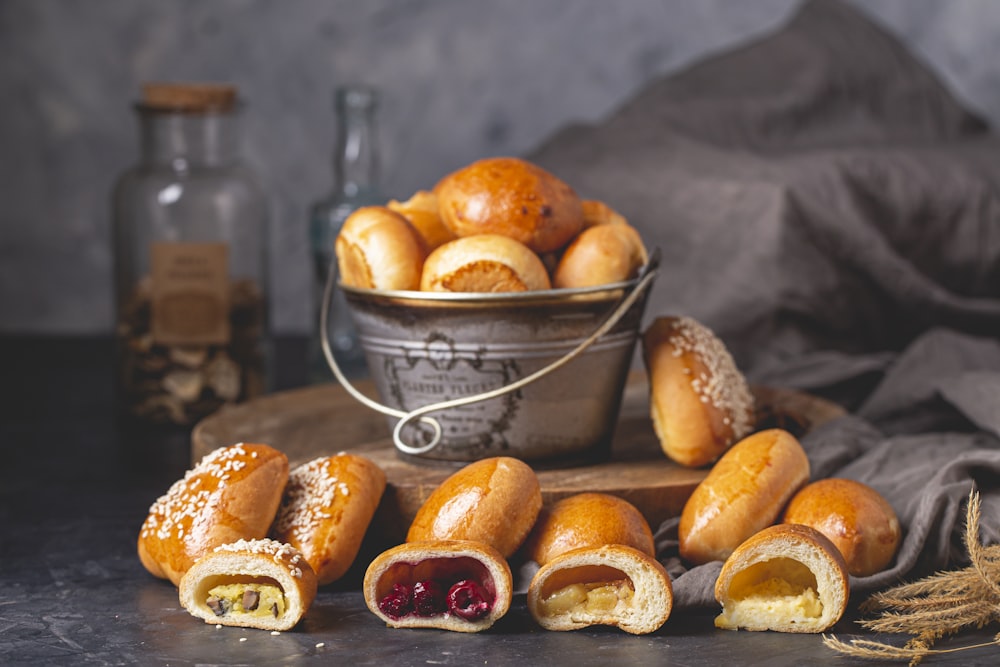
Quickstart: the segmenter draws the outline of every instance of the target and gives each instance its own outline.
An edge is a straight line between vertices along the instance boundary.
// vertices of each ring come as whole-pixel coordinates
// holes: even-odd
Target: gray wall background
[[[243,127],[244,153],[268,191],[272,202],[271,253],[272,319],[276,332],[303,333],[311,326],[306,209],[330,189],[334,132],[331,95],[335,85],[361,81],[381,89],[380,142],[385,195],[404,198],[451,170],[486,155],[524,154],[566,123],[598,122],[652,79],[776,28],[799,5],[797,0],[509,0],[89,0],[0,0],[0,333],[97,334],[113,330],[109,200],[116,174],[134,161],[138,142],[131,107],[144,80],[232,81],[248,101]],[[856,4],[911,46],[967,104],[995,124],[1000,122],[1000,5],[996,0],[853,0]]]

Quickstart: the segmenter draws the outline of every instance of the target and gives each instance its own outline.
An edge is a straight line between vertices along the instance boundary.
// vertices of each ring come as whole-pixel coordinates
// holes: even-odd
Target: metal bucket
[[[321,316],[324,353],[338,382],[360,402],[387,415],[398,452],[419,461],[461,464],[498,455],[512,456],[541,465],[568,466],[607,458],[649,290],[656,274],[659,253],[654,253],[637,279],[599,287],[500,294],[478,294],[372,290],[341,286],[381,403],[359,392],[341,372],[329,343],[327,325],[337,268],[335,261],[326,285]]]

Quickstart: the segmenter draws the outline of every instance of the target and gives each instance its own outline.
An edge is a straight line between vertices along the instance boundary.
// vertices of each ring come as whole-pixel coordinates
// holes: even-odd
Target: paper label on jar
[[[155,343],[169,345],[227,344],[230,339],[228,250],[226,243],[181,243],[159,242],[151,246],[151,332]]]

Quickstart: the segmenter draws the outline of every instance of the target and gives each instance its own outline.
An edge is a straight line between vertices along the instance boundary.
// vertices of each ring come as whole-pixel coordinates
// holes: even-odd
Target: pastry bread
[[[429,540],[403,544],[390,549],[377,556],[368,567],[364,578],[363,591],[368,608],[389,626],[395,628],[434,628],[462,632],[479,632],[490,627],[509,610],[512,597],[512,574],[508,564],[501,554],[488,545],[470,541],[444,540]]]
[[[155,576],[168,579],[176,585],[194,562],[217,546],[242,539],[251,540],[265,537],[277,511],[288,475],[288,461],[285,454],[266,445],[242,443],[218,449],[208,454],[152,505],[140,531],[137,546],[139,558],[146,569]]]
[[[509,237],[495,234],[480,234],[461,238],[445,243],[430,253],[424,265],[419,288],[425,291],[469,292],[516,292],[547,289],[551,286],[549,276],[540,258],[525,245]]]
[[[849,597],[849,581],[845,563],[836,547],[823,535],[810,527],[794,524],[779,524],[760,531],[737,548],[724,564],[715,585],[715,598],[722,606],[722,612],[715,620],[716,627],[733,630],[741,629],[755,631],[769,630],[794,633],[816,633],[825,631],[836,623],[844,613]]]
[[[293,469],[290,473],[280,509],[271,531],[272,537],[299,550],[315,572],[320,585],[331,583],[344,575],[354,561],[386,486],[386,476],[380,467],[365,457],[342,453],[334,456],[316,458]]]
[[[566,497],[543,509],[525,545],[525,556],[541,565],[568,551],[584,547],[598,547],[610,544],[616,544],[630,546],[650,556],[655,556],[655,545],[649,524],[636,507],[624,499],[604,493],[587,492]]]
[[[404,216],[383,206],[369,206],[357,209],[346,219],[335,241],[335,249],[341,281],[344,285],[361,288],[388,290],[418,290],[423,263],[427,253],[425,242],[419,233]]]
[[[317,590],[317,580],[314,572],[300,552],[289,545],[268,539],[235,542],[219,546],[198,560],[180,580],[179,597],[182,606],[190,613],[208,623],[276,631],[290,630],[300,621],[314,600]]]
[[[808,459],[798,440],[790,433],[781,429],[770,429],[752,434],[735,445],[717,462],[695,489],[683,508],[678,529],[680,555],[692,564],[701,564],[716,560],[726,560],[737,546],[752,535],[775,522],[789,499],[808,482],[810,471]]]
[[[651,418],[664,453],[675,462],[688,467],[700,467],[715,461],[734,443],[751,432],[755,418],[753,398],[746,380],[723,343],[707,327],[688,317],[659,317],[643,333],[643,353],[649,382]]]
[[[572,240],[560,259],[553,276],[553,286],[557,288],[578,288],[602,285],[625,281],[635,277],[648,260],[648,253],[637,230],[625,222],[615,224],[607,223],[588,227]]]
[[[543,168],[522,159],[511,157],[493,157],[476,161],[443,177],[434,187],[442,219],[455,235],[461,237],[479,234],[499,234],[518,240],[538,254],[562,249],[583,227],[583,213],[580,198],[569,185]]]
[[[822,533],[836,546],[845,560],[850,574],[861,577],[871,575],[881,571],[891,562],[897,551],[901,537],[900,523],[891,505],[873,488],[855,480],[836,478],[828,478],[808,484],[794,495],[785,509],[782,522],[807,525]]]
[[[421,235],[424,240],[429,251],[456,237],[444,223],[441,218],[436,194],[426,190],[420,190],[415,193],[406,201],[391,200],[386,204],[387,208],[403,215]]]
[[[604,202],[599,200],[583,199],[581,203],[585,228],[597,225],[606,224],[627,224],[626,218]]]
[[[646,634],[659,629],[669,617],[674,602],[671,581],[663,566],[653,556],[628,546],[610,544],[605,546],[579,548],[560,554],[539,569],[530,584],[527,599],[528,609],[534,619],[546,630],[573,630],[594,625],[611,625],[633,634]]]
[[[407,533],[406,542],[414,542],[432,540],[470,540],[490,545],[506,559],[514,554],[530,532],[539,514],[542,503],[540,484],[532,468],[522,461],[511,457],[492,457],[468,464],[444,480],[430,495],[418,510]]]

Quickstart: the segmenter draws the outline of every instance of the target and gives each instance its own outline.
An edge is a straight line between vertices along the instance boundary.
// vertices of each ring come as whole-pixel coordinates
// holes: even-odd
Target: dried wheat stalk
[[[912,638],[902,647],[876,641],[859,639],[843,642],[834,636],[824,637],[824,645],[850,656],[886,660],[908,660],[911,666],[918,664],[927,656],[1000,644],[1000,632],[988,643],[949,649],[934,649],[934,644],[938,639],[971,627],[981,628],[1000,619],[1000,546],[983,546],[979,540],[979,526],[981,511],[979,494],[973,491],[970,495],[967,507],[964,541],[971,563],[967,568],[951,572],[940,572],[913,583],[904,584],[873,595],[861,608],[866,612],[882,610],[878,618],[860,621],[865,628],[877,632],[909,634]]]

